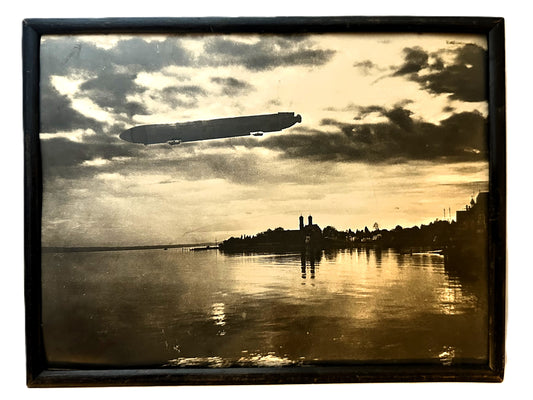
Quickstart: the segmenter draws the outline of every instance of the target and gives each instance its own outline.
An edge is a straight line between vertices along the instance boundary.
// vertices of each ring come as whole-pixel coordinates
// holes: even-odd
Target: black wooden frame
[[[503,380],[505,352],[506,270],[506,143],[504,22],[502,18],[478,17],[278,17],[274,18],[121,18],[99,19],[29,19],[23,21],[23,100],[24,122],[25,256],[25,301],[27,385],[32,387],[169,385],[361,382],[471,381],[499,382]],[[486,35],[488,43],[489,143],[489,313],[489,360],[487,365],[440,366],[417,363],[385,365],[364,363],[347,363],[314,367],[169,369],[155,368],[134,369],[54,370],[47,368],[41,328],[41,230],[42,174],[39,135],[39,115],[40,37],[45,34],[164,33],[193,33],[334,33],[338,32],[409,33],[473,33]]]

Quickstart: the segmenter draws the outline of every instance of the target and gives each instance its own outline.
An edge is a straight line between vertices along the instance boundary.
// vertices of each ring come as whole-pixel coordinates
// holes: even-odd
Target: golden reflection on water
[[[453,279],[449,279],[441,286],[436,289],[438,300],[436,304],[442,314],[449,315],[458,315],[467,313],[469,309],[474,309],[477,298],[475,295],[466,293],[459,281]]]
[[[455,357],[455,348],[452,346],[444,346],[442,350],[443,351],[438,354],[438,357],[442,364],[446,366],[452,365],[454,357]]]
[[[226,318],[225,313],[225,307],[224,303],[215,303],[212,305],[211,318],[216,326],[222,327],[227,324],[226,323],[225,318]],[[223,336],[226,332],[222,329],[220,329],[217,333],[217,335]]]
[[[216,251],[209,252],[147,251],[107,253],[48,255],[43,256],[43,328],[48,359],[60,365],[64,362],[155,364],[174,366],[277,366],[328,360],[432,360],[448,366],[462,359],[482,360],[487,357],[487,312],[486,293],[473,283],[453,274],[443,257],[422,252],[402,254],[390,249],[379,250],[366,248],[326,252],[313,256],[296,253],[274,254],[226,254]]]

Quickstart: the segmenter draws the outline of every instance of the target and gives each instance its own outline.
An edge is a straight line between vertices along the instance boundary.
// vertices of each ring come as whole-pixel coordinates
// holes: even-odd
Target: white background
[[[123,396],[134,399],[158,396],[167,396],[203,398],[209,396],[217,399],[291,397],[316,399],[326,397],[417,399],[467,399],[526,398],[531,395],[530,366],[532,335],[530,319],[531,291],[533,261],[529,250],[533,209],[530,199],[532,143],[531,112],[531,14],[524,1],[482,1],[448,0],[444,2],[418,1],[370,1],[328,0],[314,4],[309,0],[298,2],[271,0],[259,3],[251,1],[163,1],[156,0],[130,1],[91,0],[85,1],[22,0],[2,3],[2,56],[0,63],[4,88],[0,116],[6,125],[0,132],[2,207],[1,237],[2,255],[0,266],[0,394],[3,398],[82,399],[98,397],[107,398]],[[506,21],[508,150],[508,293],[507,358],[505,381],[501,384],[471,383],[310,385],[283,386],[116,388],[66,389],[26,389],[25,382],[23,271],[23,174],[22,99],[21,29],[23,18],[115,17],[252,16],[280,16],[285,15],[353,15],[490,16],[504,17]]]

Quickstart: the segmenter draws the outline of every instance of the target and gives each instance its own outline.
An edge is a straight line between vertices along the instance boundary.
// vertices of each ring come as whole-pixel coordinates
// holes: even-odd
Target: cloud
[[[71,112],[71,103],[66,96],[59,95],[52,85],[52,77],[56,76],[67,77],[72,80],[80,81],[78,91],[72,95],[80,99],[88,98],[101,108],[116,115],[125,113],[130,119],[135,115],[145,115],[149,112],[141,102],[128,100],[128,97],[140,94],[147,89],[135,83],[139,72],[154,72],[171,65],[187,66],[191,64],[193,56],[181,44],[179,39],[171,37],[161,41],[155,40],[151,41],[140,38],[131,38],[119,41],[109,49],[102,48],[82,38],[68,37],[45,37],[41,46],[41,88],[44,104],[42,117],[44,124],[43,128],[60,130],[67,125],[72,125],[72,129],[79,128],[80,114]],[[64,115],[58,115],[63,112],[61,105],[69,111]],[[69,117],[73,121],[66,121]],[[60,111],[55,111],[58,106]]]
[[[44,76],[59,75],[64,76],[72,74],[80,75],[108,69],[115,70],[126,70],[131,73],[136,73],[142,71],[156,71],[168,66],[190,66],[193,58],[192,53],[184,48],[179,38],[169,37],[164,40],[146,40],[139,37],[120,40],[111,48],[105,49],[85,40],[68,36],[64,37],[45,37],[41,46],[41,68]]]
[[[101,138],[93,139],[90,137],[84,142],[75,142],[62,137],[59,137],[41,141],[41,148],[44,172],[43,176],[48,177],[58,176],[67,177],[77,177],[79,174],[85,176],[92,173],[89,167],[85,171],[75,169],[85,164],[85,162],[97,159],[108,160],[119,157],[139,157],[138,148],[131,146],[125,146],[117,142],[105,141]]]
[[[447,105],[449,106],[445,106],[442,111],[445,113],[453,112],[455,109],[454,107]]]
[[[263,36],[253,43],[220,36],[205,37],[203,49],[198,56],[187,49],[182,40],[188,37],[175,37],[171,36],[163,40],[152,40],[136,37],[120,40],[111,48],[103,48],[86,40],[69,37],[49,37],[44,39],[41,48],[41,65],[43,76],[93,73],[107,68],[116,71],[133,73],[158,71],[168,66],[212,66],[241,65],[252,70],[262,70],[291,65],[303,65],[308,66],[321,65],[329,61],[334,54],[334,50],[317,48],[313,42],[302,35],[290,36]]]
[[[429,57],[427,52],[418,46],[413,48],[406,48],[403,50],[405,62],[395,71],[393,75],[398,76],[410,74],[418,72],[422,69],[428,66],[428,61]]]
[[[486,51],[481,47],[471,44],[467,44],[457,50],[454,60],[454,64],[437,69],[433,68],[430,73],[421,75],[412,79],[419,82],[426,90],[436,94],[445,93],[449,93],[451,98],[471,102],[487,101],[487,81],[486,66],[487,58]]]
[[[487,56],[486,51],[480,46],[473,44],[465,44],[452,50],[442,50],[429,54],[418,47],[404,49],[404,63],[396,68],[392,76],[405,76],[410,80],[419,83],[422,89],[435,94],[448,94],[451,99],[469,102],[479,102],[487,100],[487,74],[486,70]],[[443,53],[452,57],[448,64],[442,57]]]
[[[383,68],[380,67],[376,64],[370,60],[366,60],[362,61],[353,63],[353,67],[358,69],[365,75],[369,75],[372,73],[383,71]]]
[[[88,97],[99,106],[104,109],[114,113],[124,113],[131,117],[136,114],[148,114],[146,107],[140,103],[127,100],[127,96],[142,93],[146,89],[134,83],[137,75],[132,73],[120,73],[112,72],[106,69],[100,72],[97,77],[86,81],[80,85],[80,90],[77,94],[77,97]]]
[[[246,82],[235,78],[229,77],[226,78],[218,77],[211,78],[211,82],[221,86],[222,92],[225,95],[229,96],[233,96],[244,93],[248,92],[253,89],[253,86]]]
[[[450,190],[461,191],[465,191],[470,192],[472,195],[481,191],[489,191],[489,180],[476,180],[478,181],[466,182],[442,183],[439,184],[439,186],[450,187]]]
[[[429,160],[437,162],[486,159],[486,121],[479,113],[456,113],[436,125],[415,119],[406,101],[389,108],[375,105],[363,108],[351,103],[342,111],[354,113],[353,124],[325,118],[316,130],[298,126],[279,134],[268,134],[261,138],[240,138],[180,146],[180,150],[170,149],[166,146],[143,147],[121,142],[117,136],[124,127],[124,113],[130,118],[147,112],[145,105],[129,99],[148,98],[174,107],[197,108],[199,99],[214,93],[233,96],[249,93],[255,87],[241,76],[231,77],[225,71],[209,72],[208,86],[200,86],[197,81],[175,81],[171,87],[166,79],[163,85],[149,89],[135,82],[141,71],[153,71],[168,65],[218,66],[236,63],[256,72],[284,65],[316,66],[326,62],[334,55],[334,51],[320,48],[303,36],[278,37],[265,35],[254,41],[237,40],[231,37],[212,37],[205,40],[204,52],[189,53],[177,38],[154,41],[137,38],[118,41],[112,48],[104,49],[88,42],[62,38],[43,41],[44,66],[42,87],[43,105],[42,121],[43,133],[77,132],[82,129],[95,131],[92,135],[81,135],[80,142],[69,141],[68,135],[42,140],[43,162],[49,178],[59,176],[72,178],[122,170],[126,173],[157,173],[161,171],[180,178],[203,179],[215,177],[237,182],[277,181],[280,172],[265,173],[265,168],[259,163],[257,148],[273,150],[262,160],[305,161],[307,166],[315,162],[349,162],[390,163],[408,160]],[[404,49],[405,62],[396,69],[408,79],[416,80],[430,73],[435,74],[434,84],[439,81],[436,74],[442,74],[453,66],[444,62],[445,54],[427,54],[420,47]],[[87,98],[111,115],[109,121],[101,122],[88,117],[73,109],[71,99]],[[49,79],[53,74],[67,76],[73,81],[78,81],[77,91],[69,97],[58,92]],[[473,48],[454,51],[452,60],[463,63],[467,69],[473,69],[476,59]],[[377,68],[370,60],[354,64],[355,68]],[[224,151],[238,146],[244,150],[228,154]],[[283,176],[284,181],[291,181],[292,172]]]
[[[47,188],[67,180],[77,180],[106,175],[119,174],[131,184],[137,182],[135,177],[150,176],[163,176],[156,184],[166,184],[185,181],[198,182],[204,180],[220,179],[228,182],[247,185],[281,183],[306,183],[308,178],[302,178],[290,168],[281,168],[277,161],[260,156],[250,148],[246,151],[239,151],[232,147],[231,143],[226,143],[224,152],[209,151],[213,146],[200,146],[196,143],[188,143],[173,149],[168,146],[156,146],[142,147],[125,144],[90,144],[73,142],[63,138],[56,138],[42,142],[42,148],[44,177]],[[276,162],[277,168],[270,168],[270,162]]]
[[[167,104],[174,108],[191,108],[196,107],[200,98],[206,96],[207,92],[201,87],[197,85],[177,85],[175,86],[168,86],[161,90],[150,95],[151,98],[165,104]]]
[[[199,86],[195,85],[182,85],[178,86],[172,86],[164,88],[163,91],[166,94],[170,94],[175,95],[180,94],[188,97],[205,96],[206,94],[205,90]]]
[[[238,144],[245,146],[260,146],[279,152],[281,158],[305,159],[312,161],[362,162],[378,164],[403,162],[411,160],[422,160],[440,163],[450,162],[478,161],[487,159],[487,121],[481,114],[475,111],[455,114],[437,124],[413,119],[411,111],[399,105],[389,109],[379,106],[364,107],[356,118],[363,118],[366,113],[376,113],[386,118],[386,122],[372,123],[357,123],[349,124],[329,119],[322,120],[322,125],[339,128],[335,134],[317,129],[309,130],[299,128],[300,133],[267,136],[263,141],[242,141]]]
[[[40,115],[40,131],[46,133],[53,133],[78,130],[79,129],[87,130],[91,129],[97,132],[101,132],[105,124],[91,118],[85,116],[72,107],[72,101],[66,96],[59,93],[50,83],[45,81],[41,84],[40,91],[40,102],[41,106]]]
[[[171,36],[162,41],[150,41],[139,38],[134,38],[127,40],[118,42],[115,48],[111,49],[112,58],[112,62],[117,65],[121,65],[144,71],[157,71],[167,66],[190,66],[193,58],[192,53],[187,50],[183,47],[179,38]]]
[[[248,69],[257,71],[271,69],[282,66],[313,66],[322,65],[329,61],[334,54],[335,50],[315,48],[312,42],[300,36],[269,36],[260,38],[256,43],[250,43],[224,38],[213,38],[208,40],[204,47],[205,52],[199,63],[212,66],[229,65],[242,65]]]
[[[44,98],[53,100],[50,104],[59,112],[44,106],[43,123],[49,132],[64,129],[79,129],[85,117],[72,109],[72,105],[67,96],[62,96],[53,88],[52,77],[67,77],[70,82],[78,82],[76,92],[69,95],[71,99],[88,99],[118,120],[123,120],[125,114],[130,120],[136,115],[145,115],[149,113],[147,106],[138,100],[149,89],[136,83],[139,73],[160,71],[169,66],[195,67],[237,65],[253,70],[263,70],[286,65],[321,65],[330,59],[335,51],[320,49],[303,36],[265,36],[252,43],[216,36],[202,39],[203,51],[197,53],[186,49],[187,37],[170,36],[163,40],[146,37],[127,37],[104,49],[86,37],[44,37],[41,48],[41,72]],[[150,93],[152,99],[159,100],[174,107],[192,108],[197,106],[199,98],[206,95],[206,90],[194,84],[169,87]],[[252,85],[234,77],[214,76],[211,81],[219,86],[220,93],[227,96],[242,94],[253,89]],[[94,121],[86,120],[93,128]],[[70,112],[59,115],[65,109]]]

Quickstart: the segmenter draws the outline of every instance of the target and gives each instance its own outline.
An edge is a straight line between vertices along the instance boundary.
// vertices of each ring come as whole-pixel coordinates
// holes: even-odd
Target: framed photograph
[[[504,368],[506,249],[506,168],[504,22],[502,18],[424,17],[279,17],[275,18],[34,19],[23,21],[25,185],[25,272],[27,383],[28,387],[430,381],[502,381]]]

